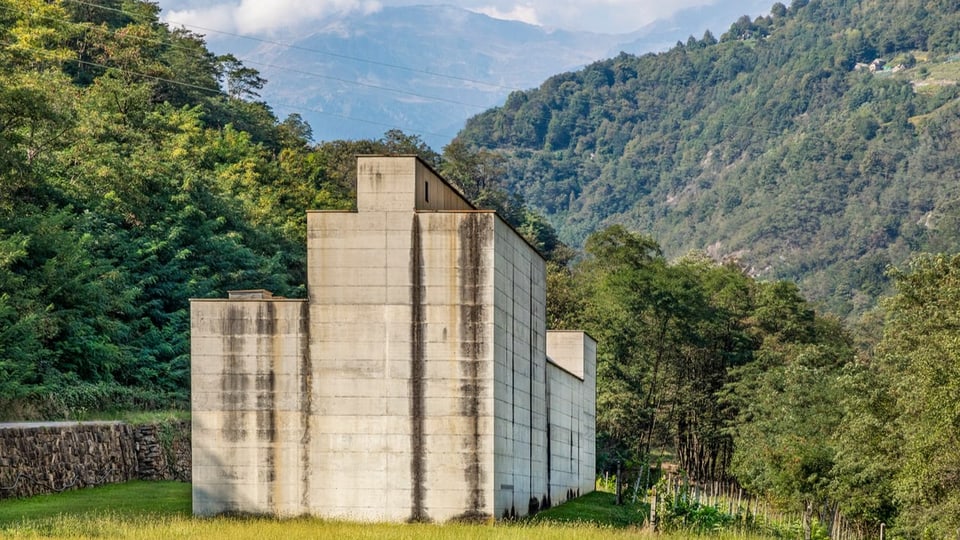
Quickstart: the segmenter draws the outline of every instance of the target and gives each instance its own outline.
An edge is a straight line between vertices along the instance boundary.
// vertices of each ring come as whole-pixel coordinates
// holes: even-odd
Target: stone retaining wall
[[[165,479],[190,480],[190,422],[134,426],[118,422],[61,422],[57,423],[44,423],[0,424],[0,498],[22,497],[137,479],[154,480]]]
[[[191,481],[191,449],[190,422],[179,422],[181,423],[140,425],[134,428],[134,439],[136,443],[137,465],[137,478],[145,480],[176,480],[187,482]]]

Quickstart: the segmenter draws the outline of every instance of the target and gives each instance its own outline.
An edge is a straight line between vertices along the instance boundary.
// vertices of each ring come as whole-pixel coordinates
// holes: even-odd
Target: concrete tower
[[[192,301],[194,513],[248,512],[283,515],[310,514],[336,518],[379,521],[481,519],[526,514],[593,489],[595,452],[595,342],[582,332],[547,333],[545,322],[545,265],[542,257],[494,212],[476,209],[417,157],[359,157],[356,212],[309,212],[308,217],[308,300],[279,300],[264,292],[238,291],[227,300]]]

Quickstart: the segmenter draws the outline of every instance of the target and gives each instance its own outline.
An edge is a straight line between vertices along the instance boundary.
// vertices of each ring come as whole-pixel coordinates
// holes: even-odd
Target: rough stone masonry
[[[417,521],[480,520],[528,514],[593,490],[595,471],[595,341],[582,332],[547,332],[545,320],[545,263],[541,256],[494,212],[475,209],[425,163],[413,156],[367,156],[358,158],[357,212],[309,212],[308,217],[308,300],[278,299],[266,291],[233,291],[228,299],[191,301],[193,473],[193,502],[195,514],[248,513],[288,516],[305,514],[362,521]]]

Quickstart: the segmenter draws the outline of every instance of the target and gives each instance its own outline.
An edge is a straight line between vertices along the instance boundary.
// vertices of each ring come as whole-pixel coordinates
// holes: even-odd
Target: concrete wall
[[[527,514],[549,504],[547,389],[550,379],[546,360],[545,265],[541,256],[493,212],[476,210],[430,168],[414,157],[363,157],[358,160],[358,212],[309,212],[308,217],[308,302],[288,309],[276,301],[194,301],[194,414],[198,454],[194,473],[195,513],[242,512],[284,514],[303,512],[330,518],[371,521],[474,520]],[[281,410],[275,397],[244,401],[241,393],[270,385],[270,374],[291,379],[290,390],[303,389],[302,397],[286,396]],[[264,422],[284,426],[270,432]],[[573,383],[563,399],[572,401]],[[566,413],[579,422],[582,413]]]
[[[425,210],[465,211],[474,209],[473,205],[464,199],[459,192],[422,161],[412,156],[363,156],[358,158],[357,175],[357,204],[359,213],[374,212],[411,212],[415,210]]]
[[[421,346],[424,353],[423,407],[425,507],[431,519],[485,519],[494,516],[494,502],[490,496],[494,473],[494,448],[491,436],[494,429],[494,278],[494,228],[498,220],[493,212],[460,212],[456,213],[422,213],[418,215],[422,227],[418,253],[413,256],[414,282],[421,284],[422,343],[414,348],[414,359]],[[414,400],[412,412],[420,408]]]
[[[496,516],[522,516],[548,506],[546,418],[545,303],[545,265],[542,257],[499,219],[496,228],[495,310],[495,377],[496,421],[494,435],[496,458],[494,486]]]
[[[493,212],[414,212],[418,206],[445,204],[459,209],[470,206],[417,159],[363,158],[358,165],[358,213],[311,212],[308,217],[308,255],[311,334],[311,362],[314,370],[311,462],[323,485],[311,485],[311,500],[315,513],[328,517],[365,520],[447,520],[455,518],[481,518],[493,514],[492,502],[486,495],[492,482],[493,450],[487,436],[492,430],[493,401],[492,320]]]
[[[547,333],[548,376],[547,382],[549,438],[550,494],[553,505],[594,490],[595,482],[596,443],[595,436],[596,408],[596,342],[586,333],[573,331],[552,331]]]
[[[233,512],[296,515],[305,511],[309,502],[303,486],[309,467],[305,438],[311,372],[306,351],[307,326],[306,303],[299,300],[245,299],[228,301],[194,300],[191,304],[191,373],[193,452],[193,511],[202,515]]]

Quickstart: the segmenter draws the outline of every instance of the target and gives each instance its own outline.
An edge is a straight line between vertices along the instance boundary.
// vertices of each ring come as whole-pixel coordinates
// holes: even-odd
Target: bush
[[[662,479],[657,485],[657,492],[664,494],[657,500],[657,508],[658,526],[664,531],[674,531],[681,530],[694,531],[698,533],[718,532],[735,524],[737,520],[735,516],[721,510],[719,505],[705,505],[695,500],[691,496],[689,486],[681,484],[675,491],[670,492],[666,479]]]
[[[0,419],[10,421],[33,420],[84,420],[107,413],[122,411],[151,411],[165,409],[189,409],[189,401],[186,395],[163,391],[126,387],[114,382],[84,382],[68,375],[54,383],[35,388],[25,396],[13,399],[0,399]]]

